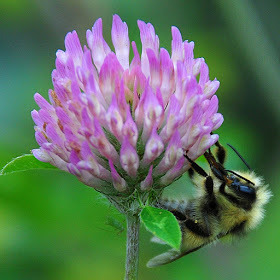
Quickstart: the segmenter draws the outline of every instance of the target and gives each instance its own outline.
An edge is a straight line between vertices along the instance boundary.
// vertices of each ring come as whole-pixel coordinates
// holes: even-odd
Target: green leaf
[[[147,230],[148,230],[157,237],[159,238],[167,244],[174,248],[178,250],[180,249],[181,241],[181,231],[178,222],[173,214],[166,210],[147,206],[142,210],[141,214],[141,220],[144,224]]]
[[[4,166],[0,172],[0,175],[4,175],[16,172],[25,171],[35,169],[58,169],[49,163],[42,162],[36,159],[33,155],[34,154],[25,154],[23,155],[15,158]]]

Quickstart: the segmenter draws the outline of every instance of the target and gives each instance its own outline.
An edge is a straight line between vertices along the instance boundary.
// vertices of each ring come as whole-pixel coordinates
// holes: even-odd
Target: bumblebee
[[[223,146],[218,142],[215,144],[217,149],[215,157],[209,149],[204,155],[210,167],[210,174],[208,174],[199,165],[189,158],[186,151],[185,155],[191,166],[189,170],[189,175],[197,190],[196,196],[192,199],[183,201],[169,200],[160,200],[158,207],[168,210],[174,215],[179,222],[182,234],[182,240],[181,247],[179,251],[172,249],[151,259],[147,264],[148,267],[154,267],[172,262],[205,246],[221,239],[232,239],[246,235],[249,231],[255,228],[260,223],[264,216],[264,206],[269,200],[271,193],[268,189],[268,186],[264,185],[263,179],[254,173],[242,157],[232,146],[228,144],[248,167],[249,171],[245,172],[232,171],[225,169],[224,164],[226,152]],[[154,237],[155,242],[161,242]]]

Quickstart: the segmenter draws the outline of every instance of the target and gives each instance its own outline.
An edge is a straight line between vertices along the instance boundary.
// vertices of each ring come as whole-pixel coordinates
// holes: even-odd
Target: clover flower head
[[[65,51],[58,50],[56,54],[56,69],[51,73],[54,89],[49,90],[49,103],[37,92],[34,97],[40,109],[31,111],[35,125],[35,136],[40,148],[32,151],[37,159],[51,164],[78,177],[83,183],[105,194],[130,194],[136,189],[146,191],[152,188],[163,188],[182,175],[190,166],[184,155],[185,150],[194,161],[218,140],[218,134],[211,134],[223,123],[223,116],[218,112],[218,99],[215,93],[219,86],[219,81],[209,79],[209,69],[203,58],[193,58],[194,42],[183,41],[180,32],[176,27],[172,27],[171,57],[167,50],[159,47],[159,39],[152,24],[138,21],[142,46],[141,55],[134,41],[130,43],[127,24],[114,14],[111,35],[114,50],[112,50],[104,39],[102,33],[102,19],[98,19],[91,30],[86,33],[87,45],[82,48],[76,30],[67,34],[65,40]],[[128,59],[132,50],[133,60]]]

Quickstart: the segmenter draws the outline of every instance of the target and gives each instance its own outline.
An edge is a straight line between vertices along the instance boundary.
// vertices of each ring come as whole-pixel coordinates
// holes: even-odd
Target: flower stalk
[[[127,234],[126,255],[126,269],[125,280],[134,280],[138,279],[138,273],[139,251],[139,237],[140,219],[138,214],[132,215],[128,214],[126,217],[127,221]]]

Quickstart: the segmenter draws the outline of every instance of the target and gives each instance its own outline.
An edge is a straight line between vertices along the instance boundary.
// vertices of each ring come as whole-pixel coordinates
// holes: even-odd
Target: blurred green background
[[[99,16],[103,18],[105,38],[110,39],[112,14],[117,13],[128,23],[131,40],[140,41],[136,20],[141,19],[154,25],[162,46],[170,50],[170,26],[175,24],[181,31],[184,39],[193,40],[195,44],[195,57],[204,57],[209,66],[211,78],[217,77],[221,84],[218,94],[220,102],[220,111],[226,120],[218,131],[222,144],[230,143],[236,147],[258,173],[263,175],[275,195],[267,208],[266,218],[260,227],[243,240],[233,245],[219,245],[206,248],[169,265],[153,269],[146,268],[145,263],[153,256],[165,250],[161,246],[148,243],[151,235],[142,228],[141,233],[139,279],[231,279],[279,279],[280,233],[279,165],[280,75],[279,59],[280,43],[279,29],[280,1],[215,0],[163,1],[73,0],[0,0],[0,123],[0,167],[11,159],[36,147],[30,111],[37,107],[32,96],[37,91],[46,97],[48,88],[52,88],[50,73],[54,67],[56,49],[64,49],[64,37],[68,31],[77,30],[82,43],[86,42],[85,33]],[[82,185],[74,176],[54,171],[20,173],[0,178],[0,279],[6,280],[45,279],[63,280],[124,279],[125,233],[108,226],[108,218],[115,212],[100,195],[91,189]],[[226,167],[233,169],[245,168],[241,162],[230,150]],[[174,196],[187,185],[183,179],[168,191]]]

